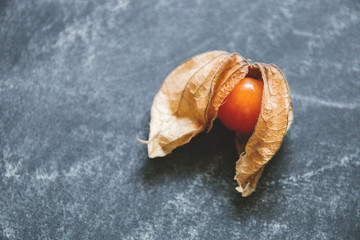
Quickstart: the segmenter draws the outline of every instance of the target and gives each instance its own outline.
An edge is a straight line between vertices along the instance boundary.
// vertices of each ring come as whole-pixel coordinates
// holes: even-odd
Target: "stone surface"
[[[122,0],[90,1],[52,0],[20,1],[0,0],[0,238],[5,239],[357,239],[360,235],[360,43],[360,4],[358,0],[308,1],[281,0],[209,1],[132,1]],[[139,143],[136,138],[147,139],[149,114],[153,98],[167,74],[179,64],[194,55],[209,50],[235,51],[252,60],[277,64],[287,77],[293,95],[295,120],[279,152],[266,168],[255,193],[246,199],[235,191],[234,168],[237,158],[233,134],[217,122],[212,132],[200,135],[165,158],[147,159],[146,146]]]

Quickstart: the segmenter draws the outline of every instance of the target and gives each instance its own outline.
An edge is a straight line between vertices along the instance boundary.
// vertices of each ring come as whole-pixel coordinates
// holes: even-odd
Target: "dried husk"
[[[239,186],[237,190],[242,193],[242,196],[248,196],[255,191],[257,183],[267,162],[273,157],[280,147],[284,137],[293,120],[292,102],[289,89],[285,78],[279,69],[274,65],[256,63],[250,67],[260,72],[264,85],[261,110],[255,129],[251,137],[245,142],[241,134],[237,134],[236,141],[240,157],[236,164],[236,172],[235,179]],[[245,152],[241,151],[246,143]]]
[[[152,106],[149,139],[144,143],[148,143],[148,156],[152,158],[164,156],[168,154],[177,147],[187,143],[195,136],[204,130],[209,131],[212,127],[213,122],[216,118],[218,110],[224,100],[238,82],[246,76],[250,76],[262,80],[264,85],[262,104],[259,119],[252,135],[248,140],[241,135],[237,133],[236,141],[240,157],[236,164],[236,173],[235,178],[239,184],[238,191],[242,192],[242,196],[249,196],[254,190],[265,165],[277,151],[293,119],[291,98],[287,83],[282,73],[276,66],[259,63],[252,64],[236,53],[231,54],[223,51],[211,51],[196,56],[177,67],[165,80],[155,98]]]

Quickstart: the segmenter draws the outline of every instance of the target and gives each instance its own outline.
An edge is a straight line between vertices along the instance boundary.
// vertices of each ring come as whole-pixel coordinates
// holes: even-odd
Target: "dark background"
[[[5,239],[357,239],[360,235],[360,37],[360,4],[359,0],[306,1],[284,0],[208,1],[131,1],[123,0],[90,1],[52,0],[20,1],[0,0],[0,238]],[[209,134],[201,134],[185,146],[181,147],[165,158],[148,159],[146,147],[135,138],[147,139],[152,101],[163,80],[175,67],[190,57],[209,50],[224,50],[238,53],[255,61],[277,64],[286,76],[292,92],[295,120],[279,152],[267,166],[256,191],[252,196],[245,198],[235,191],[236,183],[233,179],[237,157],[233,133],[227,130],[218,122]]]

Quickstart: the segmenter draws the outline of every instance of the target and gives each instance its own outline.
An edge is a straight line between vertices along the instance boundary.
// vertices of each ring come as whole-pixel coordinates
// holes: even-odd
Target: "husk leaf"
[[[220,51],[212,51],[196,56],[177,67],[165,80],[155,98],[152,106],[149,138],[148,142],[148,154],[150,158],[164,156],[168,154],[177,147],[187,143],[195,136],[206,129],[210,129],[213,121],[216,117],[217,110],[223,100],[237,83],[247,73],[242,71],[246,71],[246,60],[239,55]],[[241,77],[232,78],[234,73]]]
[[[252,67],[259,70],[264,84],[261,112],[253,134],[246,143],[245,152],[241,153],[242,148],[244,144],[241,134],[237,134],[236,140],[240,156],[236,164],[236,171],[235,180],[237,180],[239,187],[236,188],[244,197],[248,196],[255,191],[257,183],[267,162],[273,157],[280,147],[284,137],[293,120],[292,103],[288,86],[285,78],[279,69],[274,65],[255,63]]]

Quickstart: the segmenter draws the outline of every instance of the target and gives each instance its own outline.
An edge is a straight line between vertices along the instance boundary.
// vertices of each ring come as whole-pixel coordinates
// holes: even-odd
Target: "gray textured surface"
[[[90,1],[52,0],[20,1],[0,0],[0,238],[7,239],[285,239],[357,239],[360,235],[360,37],[360,4],[358,0],[308,1],[281,0],[213,1],[110,1]],[[192,142],[165,158],[149,160],[146,156],[146,147],[136,141],[137,137],[145,139],[148,133],[149,112],[153,98],[167,74],[183,61],[196,54],[214,49],[240,52],[246,58],[278,65],[286,75],[293,94],[295,121],[280,151],[266,168],[255,193],[250,198],[243,198],[235,191],[234,166],[237,157],[232,134],[217,122],[212,132],[198,136]]]

